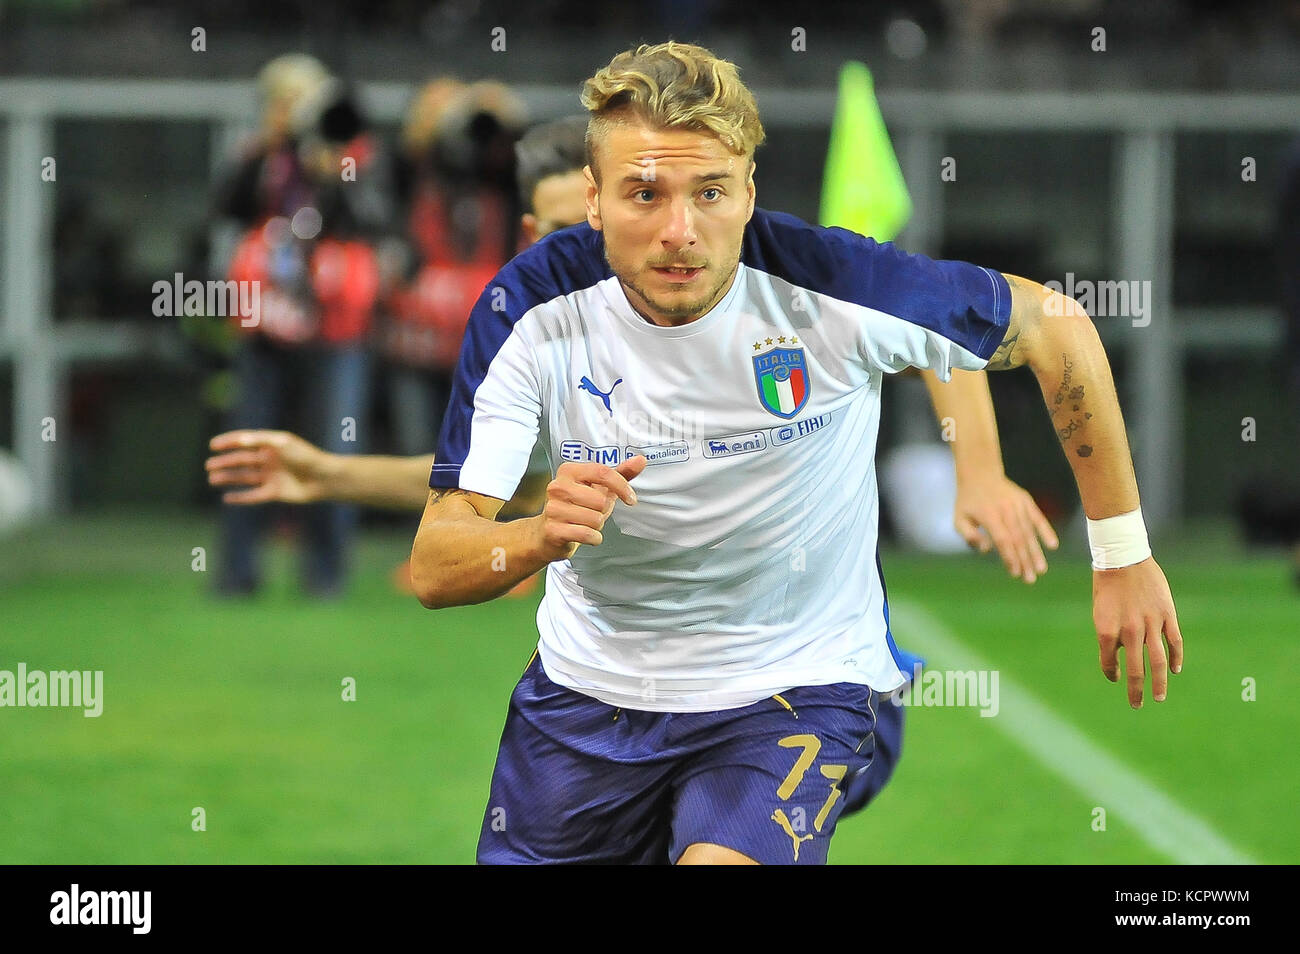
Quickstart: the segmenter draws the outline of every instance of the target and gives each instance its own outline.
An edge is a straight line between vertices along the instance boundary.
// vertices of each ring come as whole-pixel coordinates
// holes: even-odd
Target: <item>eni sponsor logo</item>
[[[764,431],[755,431],[747,433],[727,435],[714,438],[710,438],[703,441],[703,453],[706,458],[714,458],[736,456],[742,454],[765,450],[768,444]]]

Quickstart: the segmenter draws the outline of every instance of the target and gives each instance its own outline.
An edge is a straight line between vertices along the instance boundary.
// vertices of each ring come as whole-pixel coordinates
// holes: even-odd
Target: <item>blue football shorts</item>
[[[676,862],[691,843],[708,843],[728,847],[764,864],[825,864],[829,843],[844,805],[844,783],[859,777],[872,762],[881,695],[865,685],[848,683],[793,688],[745,707],[706,712],[668,713],[619,708],[552,683],[535,653],[511,697],[478,846],[477,861],[484,864],[550,863],[668,864]]]

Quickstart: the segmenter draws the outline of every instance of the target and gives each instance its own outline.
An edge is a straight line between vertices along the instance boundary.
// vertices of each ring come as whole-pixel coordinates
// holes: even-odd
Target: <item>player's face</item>
[[[754,209],[755,189],[750,161],[731,152],[712,134],[683,130],[662,130],[634,122],[617,125],[597,147],[595,160],[601,164],[601,186],[597,189],[591,170],[587,167],[587,219],[592,228],[603,231],[606,258],[636,311],[658,324],[681,325],[705,315],[727,292],[736,273],[744,229]]]
[[[523,216],[522,224],[526,240],[531,244],[553,231],[582,222],[586,219],[585,197],[586,179],[581,170],[575,169],[566,173],[545,177],[538,182],[532,197],[534,212]]]

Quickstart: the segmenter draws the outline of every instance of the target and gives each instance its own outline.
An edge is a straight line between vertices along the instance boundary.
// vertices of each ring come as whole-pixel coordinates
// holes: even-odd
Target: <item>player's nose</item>
[[[667,218],[661,232],[661,242],[668,248],[679,248],[693,244],[696,240],[694,212],[689,202],[676,198],[670,205]]]

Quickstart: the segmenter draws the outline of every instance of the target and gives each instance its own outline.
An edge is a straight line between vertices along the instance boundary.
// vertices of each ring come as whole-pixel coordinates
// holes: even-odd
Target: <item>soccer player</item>
[[[343,501],[399,509],[423,509],[427,500],[431,455],[404,457],[333,455],[288,432],[237,431],[216,435],[210,444],[217,453],[207,462],[211,485],[244,488],[227,492],[225,501],[238,503]],[[920,371],[930,393],[937,419],[959,421],[953,443],[958,489],[954,523],[970,544],[983,552],[995,546],[1010,572],[1030,584],[1047,568],[1039,538],[1051,549],[1058,545],[1054,531],[1029,494],[1004,474],[992,402],[984,372],[955,371],[947,384],[929,369]],[[526,209],[520,225],[529,245],[558,229],[585,222],[585,116],[574,116],[533,127],[517,145],[519,193]],[[905,708],[891,704],[877,709],[871,762],[844,782],[844,815],[864,808],[890,778],[902,751]],[[502,509],[522,516],[539,513],[551,472],[538,482],[539,467],[533,460],[515,497]],[[921,661],[899,647],[900,669],[909,680]]]
[[[235,503],[340,501],[401,509],[422,509],[428,497],[428,476],[433,457],[344,456],[327,453],[289,432],[238,431],[215,436],[211,443],[217,454],[208,460],[209,480],[215,486],[244,488],[226,492],[225,501]],[[969,543],[983,552],[994,546],[1012,574],[1030,583],[1047,568],[1038,537],[1051,548],[1058,546],[1054,532],[1027,492],[1004,476],[993,409],[984,373],[955,371],[947,384],[929,369],[920,372],[931,394],[936,417],[958,420],[960,438],[952,443],[957,467],[958,497],[954,523]],[[534,127],[517,146],[519,189],[528,209],[520,224],[530,244],[560,228],[585,221],[584,141],[587,118],[571,117]],[[865,807],[890,778],[901,754],[905,709],[890,704],[879,708],[873,738],[874,754],[868,766],[850,776],[844,785],[844,815]],[[536,490],[522,486],[507,507],[517,513],[536,514]],[[899,648],[900,670],[910,679],[919,660]]]
[[[514,258],[484,291],[471,316],[430,481],[432,491],[412,550],[412,579],[422,604],[433,609],[490,600],[545,566],[548,586],[537,616],[540,644],[511,698],[479,842],[481,862],[824,863],[842,804],[840,780],[866,766],[881,696],[902,683],[876,549],[875,441],[882,376],[913,364],[939,373],[1029,366],[1038,380],[1090,520],[1095,623],[1103,674],[1118,681],[1117,647],[1124,645],[1129,703],[1142,706],[1148,652],[1155,699],[1165,699],[1169,668],[1181,669],[1182,641],[1165,575],[1150,556],[1126,435],[1104,349],[1083,310],[1034,282],[965,263],[933,261],[840,229],[823,229],[756,206],[754,150],[764,139],[757,108],[733,65],[694,45],[669,42],[622,52],[584,84],[581,101],[588,111],[587,228],[560,230]],[[494,519],[520,479],[539,433],[562,459],[541,515],[504,524]]]

